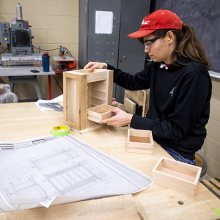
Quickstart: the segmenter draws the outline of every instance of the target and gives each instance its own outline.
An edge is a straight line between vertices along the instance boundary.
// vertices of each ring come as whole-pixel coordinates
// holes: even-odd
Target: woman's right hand
[[[107,69],[107,64],[106,63],[96,62],[90,62],[83,68],[85,69],[89,69],[90,72],[94,71],[96,69]]]

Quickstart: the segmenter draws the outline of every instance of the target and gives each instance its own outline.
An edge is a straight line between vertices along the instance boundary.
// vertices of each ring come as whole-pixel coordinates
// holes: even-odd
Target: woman
[[[92,71],[97,68],[101,68],[114,70],[114,82],[128,90],[140,90],[150,88],[150,105],[146,118],[136,115],[129,114],[120,110],[110,110],[116,113],[116,116],[100,122],[118,127],[130,124],[131,128],[139,129],[152,130],[154,140],[168,152],[174,159],[191,164],[196,165],[195,158],[195,152],[201,149],[206,135],[206,131],[205,127],[209,118],[211,93],[212,86],[210,77],[208,71],[210,65],[206,58],[204,51],[192,28],[188,25],[183,23],[177,15],[170,11],[166,10],[158,10],[145,17],[142,23],[140,30],[129,35],[130,38],[137,38],[145,47],[145,53],[148,53],[152,61],[145,69],[133,76],[107,64],[91,62],[86,65],[85,69]]]

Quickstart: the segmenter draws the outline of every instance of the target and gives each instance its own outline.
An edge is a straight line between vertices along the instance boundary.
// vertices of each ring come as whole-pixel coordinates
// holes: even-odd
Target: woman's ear
[[[173,43],[175,37],[172,31],[168,31],[167,34],[167,39],[169,43],[169,44]]]

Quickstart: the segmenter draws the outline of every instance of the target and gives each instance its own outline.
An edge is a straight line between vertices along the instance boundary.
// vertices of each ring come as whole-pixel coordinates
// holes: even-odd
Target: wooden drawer
[[[143,153],[152,154],[153,152],[154,143],[153,141],[152,132],[149,130],[148,130],[129,129],[128,130],[127,149],[127,152]]]
[[[189,195],[194,196],[196,189],[201,173],[201,168],[197,166],[191,165],[177,161],[173,159],[169,159],[162,156],[155,166],[152,171],[152,176],[151,181],[159,185],[160,185],[176,190],[180,191]]]
[[[95,122],[100,123],[100,120],[104,120],[112,117],[116,114],[108,110],[111,109],[117,109],[119,108],[108,105],[102,104],[104,105],[100,105],[87,109],[87,116],[88,120],[94,121]]]

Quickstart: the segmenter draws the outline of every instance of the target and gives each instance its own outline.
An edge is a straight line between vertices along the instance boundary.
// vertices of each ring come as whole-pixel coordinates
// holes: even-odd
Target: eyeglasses
[[[154,44],[155,41],[165,35],[167,33],[162,34],[162,35],[149,40],[144,41],[143,44],[145,47],[145,49],[151,49]]]

